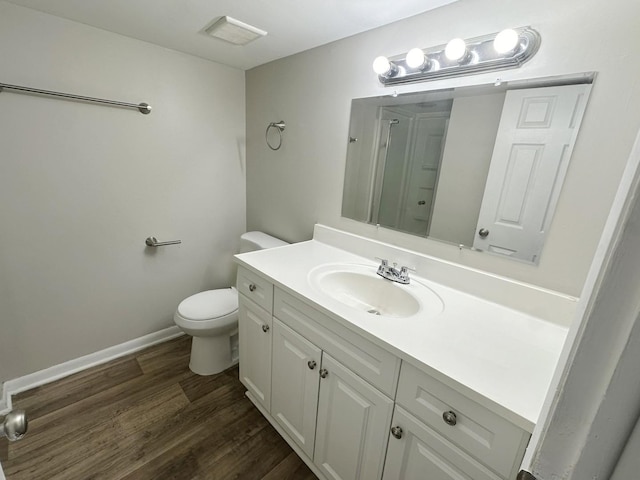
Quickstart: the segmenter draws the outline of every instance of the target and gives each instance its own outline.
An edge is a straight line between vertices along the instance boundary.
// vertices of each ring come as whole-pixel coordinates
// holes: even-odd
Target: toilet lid
[[[238,298],[236,289],[232,288],[221,289],[205,291],[191,296],[182,301],[178,307],[178,312],[183,318],[191,320],[206,320],[221,317],[230,314],[238,309]]]

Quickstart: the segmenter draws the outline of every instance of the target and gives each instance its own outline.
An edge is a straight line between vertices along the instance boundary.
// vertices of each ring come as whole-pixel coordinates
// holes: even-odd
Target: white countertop
[[[236,255],[238,263],[260,273],[274,283],[357,333],[392,352],[403,360],[416,366],[531,433],[540,414],[567,332],[566,328],[414,275],[413,279],[431,288],[444,302],[444,311],[427,318],[420,312],[407,318],[392,318],[374,315],[348,307],[317,290],[309,283],[307,276],[312,269],[327,263],[344,263],[368,265],[375,271],[377,264],[368,259],[317,241],[313,240],[283,247]]]

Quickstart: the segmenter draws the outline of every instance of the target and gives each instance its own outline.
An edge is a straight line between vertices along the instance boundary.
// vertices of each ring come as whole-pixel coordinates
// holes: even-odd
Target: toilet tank
[[[286,242],[260,231],[250,231],[252,232],[247,232],[241,235],[240,244],[240,253],[242,253],[288,245],[288,242]]]

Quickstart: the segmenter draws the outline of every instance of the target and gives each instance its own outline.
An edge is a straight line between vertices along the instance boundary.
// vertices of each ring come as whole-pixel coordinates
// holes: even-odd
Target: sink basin
[[[315,268],[309,274],[309,282],[317,290],[349,307],[375,315],[400,318],[413,316],[419,313],[427,315],[434,315],[441,312],[445,306],[439,296],[428,287],[412,279],[410,284],[404,285],[384,279],[376,274],[376,267],[367,265],[345,264],[327,264]]]

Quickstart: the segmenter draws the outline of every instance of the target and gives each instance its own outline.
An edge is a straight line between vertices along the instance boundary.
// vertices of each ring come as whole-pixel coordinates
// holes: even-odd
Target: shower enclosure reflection
[[[355,220],[536,263],[543,246],[545,234],[551,222],[585,106],[593,76],[585,74],[569,78],[542,80],[509,85],[472,87],[353,100],[343,199],[342,215]]]
[[[415,108],[411,105],[401,109],[390,107],[382,107],[380,113],[382,134],[386,140],[378,149],[377,168],[381,178],[376,183],[380,190],[374,192],[372,218],[373,223],[419,235],[426,236],[429,230],[434,196],[445,137],[451,109],[451,101],[436,102],[433,106]]]

